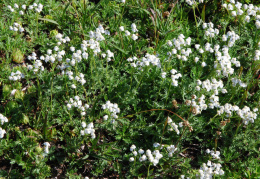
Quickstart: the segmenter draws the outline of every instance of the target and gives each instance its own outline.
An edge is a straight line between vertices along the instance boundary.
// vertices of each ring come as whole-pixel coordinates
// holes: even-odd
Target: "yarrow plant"
[[[110,178],[118,177],[133,178],[216,178],[259,178],[259,142],[258,133],[260,124],[259,120],[260,94],[259,86],[260,50],[259,32],[260,27],[259,2],[250,0],[245,1],[225,0],[221,1],[189,0],[169,2],[151,1],[146,2],[119,0],[115,1],[111,0],[95,2],[82,0],[66,2],[13,0],[0,2],[0,97],[0,176],[6,178]]]

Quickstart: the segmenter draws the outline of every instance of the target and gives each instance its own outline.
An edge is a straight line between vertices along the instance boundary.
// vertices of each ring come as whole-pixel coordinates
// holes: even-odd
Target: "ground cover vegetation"
[[[260,74],[260,3],[256,0],[172,0],[64,0],[60,1],[50,0],[1,0],[0,6],[0,177],[13,178],[171,178],[260,178],[260,141],[259,136],[260,124],[259,115],[260,97],[259,82]]]

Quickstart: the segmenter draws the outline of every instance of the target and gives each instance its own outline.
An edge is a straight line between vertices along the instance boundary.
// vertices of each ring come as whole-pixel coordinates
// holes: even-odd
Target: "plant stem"
[[[150,162],[147,173],[147,178],[149,178],[149,174],[150,176],[149,172],[151,164]]]

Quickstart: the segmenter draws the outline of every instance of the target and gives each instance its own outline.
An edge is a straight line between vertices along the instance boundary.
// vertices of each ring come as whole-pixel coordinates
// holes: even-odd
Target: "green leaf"
[[[107,43],[117,49],[121,52],[125,54],[127,54],[127,51],[123,50],[123,49],[109,42],[107,42]]]
[[[55,21],[50,19],[44,18],[37,18],[40,20],[47,21],[51,23],[55,24],[59,26],[59,24]]]

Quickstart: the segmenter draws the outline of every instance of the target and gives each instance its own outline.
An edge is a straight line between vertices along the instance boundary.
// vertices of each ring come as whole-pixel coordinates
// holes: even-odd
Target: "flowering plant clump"
[[[16,31],[23,32],[24,30],[24,29],[20,24],[16,23],[14,23],[12,27],[11,25],[9,28],[11,31],[15,31],[16,33]]]
[[[0,2],[0,167],[0,177],[7,178],[177,178],[185,179],[203,178],[260,178],[259,139],[260,122],[259,118],[260,96],[260,2],[253,0],[224,0],[220,1],[190,0],[168,1],[102,0],[88,1],[84,0],[76,1],[13,0]]]
[[[114,104],[109,101],[106,102],[106,103],[102,105],[102,109],[105,110],[107,110],[109,114],[110,115],[107,115],[103,116],[103,118],[105,121],[108,120],[109,116],[112,118],[111,123],[113,123],[116,121],[114,120],[118,118],[117,112],[118,113],[120,113],[120,107],[119,109],[118,104],[114,103]]]
[[[81,135],[90,134],[92,139],[96,138],[95,131],[93,123],[89,123],[87,127],[85,122],[82,122],[82,127],[86,129],[80,131]]]
[[[134,145],[133,144],[130,148],[130,152],[131,151],[134,157],[130,157],[129,160],[129,162],[134,162],[138,159],[141,163],[146,161],[151,164],[155,166],[158,164],[159,164],[161,158],[162,160],[163,156],[163,154],[159,152],[164,148],[166,149],[165,152],[168,153],[168,157],[173,157],[174,152],[178,149],[173,145],[170,145],[166,147],[163,145],[158,144],[160,143],[154,143],[153,146],[154,148],[158,148],[160,150],[154,150],[153,152],[149,149],[148,149],[145,151],[142,149],[137,150],[136,146]],[[139,160],[138,158],[139,156]]]

